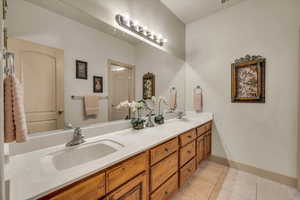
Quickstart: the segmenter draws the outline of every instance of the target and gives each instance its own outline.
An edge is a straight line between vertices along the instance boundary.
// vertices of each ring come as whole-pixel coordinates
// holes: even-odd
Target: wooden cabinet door
[[[148,188],[147,183],[147,177],[145,172],[121,187],[106,197],[106,200],[147,200],[147,193],[148,195],[147,188]]]
[[[208,156],[211,155],[212,143],[212,136],[211,131],[208,135]]]
[[[200,164],[202,160],[204,160],[206,155],[205,154],[205,136],[202,136],[198,138],[197,141],[197,164],[199,167],[199,163]]]
[[[205,158],[208,158],[211,153],[211,132],[207,133],[204,137],[204,141],[205,145],[204,144],[205,148],[204,146],[204,152]]]

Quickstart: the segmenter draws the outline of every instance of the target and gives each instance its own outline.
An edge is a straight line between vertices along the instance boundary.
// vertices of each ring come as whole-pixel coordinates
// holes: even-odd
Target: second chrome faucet
[[[80,127],[76,128],[75,127],[72,140],[65,145],[68,147],[75,146],[81,144],[85,142],[84,138],[84,134],[83,136],[82,131]]]

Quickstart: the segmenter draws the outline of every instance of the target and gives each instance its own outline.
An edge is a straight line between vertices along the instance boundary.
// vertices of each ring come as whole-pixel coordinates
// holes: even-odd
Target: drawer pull
[[[168,195],[169,194],[168,191],[165,191],[165,195]]]
[[[167,148],[164,149],[166,150],[164,151],[169,152],[169,149]]]
[[[188,135],[188,138],[192,138],[192,136],[190,135]]]

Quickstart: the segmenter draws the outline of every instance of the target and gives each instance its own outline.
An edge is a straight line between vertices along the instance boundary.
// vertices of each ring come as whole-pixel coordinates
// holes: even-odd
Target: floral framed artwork
[[[76,79],[83,79],[87,80],[88,78],[88,63],[84,61],[76,60]]]
[[[143,76],[143,98],[144,100],[151,99],[154,95],[155,97],[155,75],[151,73],[148,73]]]
[[[98,76],[94,76],[93,79],[93,89],[94,93],[103,93],[103,77]]]
[[[254,56],[246,55],[245,57],[235,60],[231,67],[232,71],[231,84],[231,99],[232,103],[265,103],[265,75],[266,59],[260,56]]]

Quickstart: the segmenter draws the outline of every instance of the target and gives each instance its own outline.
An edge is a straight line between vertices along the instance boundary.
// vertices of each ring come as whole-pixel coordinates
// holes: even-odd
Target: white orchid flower
[[[153,95],[151,99],[153,104],[156,105],[158,103],[158,99],[154,96]]]
[[[120,104],[116,106],[117,109],[126,108],[126,107],[130,107],[130,102],[129,104],[128,100],[121,102]]]
[[[167,101],[165,97],[159,96],[159,103],[162,102],[167,105],[168,105]]]

